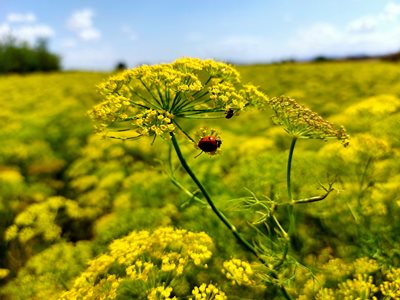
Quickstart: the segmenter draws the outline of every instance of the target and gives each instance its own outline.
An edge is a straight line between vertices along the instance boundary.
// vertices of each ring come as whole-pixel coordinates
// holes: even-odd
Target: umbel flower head
[[[283,127],[287,133],[293,137],[309,139],[319,139],[326,140],[330,138],[336,138],[346,147],[349,143],[349,137],[344,128],[336,129],[331,123],[325,120],[319,115],[308,108],[298,104],[294,99],[284,96],[276,97],[269,100],[269,105],[275,113],[273,117],[274,123]]]
[[[96,129],[106,134],[110,131],[120,132],[119,138],[133,138],[143,136],[159,136],[167,138],[178,129],[183,130],[178,121],[183,118],[221,118],[234,116],[252,102],[261,102],[266,101],[267,97],[253,86],[242,84],[238,72],[232,67],[224,63],[208,60],[202,60],[194,58],[181,58],[172,63],[150,66],[146,65],[114,75],[105,82],[99,85],[100,92],[104,98],[103,102],[97,105],[90,111],[90,115],[96,123]]]

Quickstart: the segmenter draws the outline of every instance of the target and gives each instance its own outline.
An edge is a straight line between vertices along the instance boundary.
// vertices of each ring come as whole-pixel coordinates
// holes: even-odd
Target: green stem
[[[276,269],[280,267],[285,261],[287,257],[289,249],[289,244],[290,240],[289,236],[283,228],[278,220],[275,215],[272,215],[272,217],[276,224],[280,230],[285,240],[285,244],[283,253],[282,257],[278,263],[274,265],[274,269]]]
[[[292,141],[290,147],[288,159],[287,170],[287,186],[289,202],[293,200],[292,194],[291,181],[291,171],[292,161],[294,150],[296,144],[297,138],[293,136]]]
[[[205,202],[196,196],[195,195],[195,194],[186,189],[182,184],[177,181],[174,177],[170,176],[172,183],[180,189],[192,199],[204,205],[206,204]],[[183,207],[187,204],[185,203],[180,206]]]
[[[296,137],[293,137],[291,143],[290,147],[289,152],[287,167],[287,189],[288,193],[289,203],[293,201],[292,191],[291,178],[291,171],[293,155],[297,139]],[[289,225],[289,229],[288,231],[290,236],[294,231],[295,227],[295,222],[294,209],[292,205],[291,205],[289,206],[288,207]]]
[[[359,179],[359,184],[358,203],[360,208],[361,206],[361,202],[364,192],[367,190],[368,186],[364,187],[364,182],[366,178],[368,170],[372,162],[372,158],[370,157],[369,157]]]
[[[254,247],[246,240],[242,237],[235,227],[221,211],[217,208],[209,195],[207,191],[198,179],[189,166],[183,156],[178,143],[174,134],[171,133],[172,141],[173,145],[181,164],[185,170],[189,175],[193,181],[198,187],[204,196],[207,202],[213,211],[217,216],[228,228],[233,234],[239,242],[241,244],[247,249],[251,252],[257,257],[264,263],[266,262],[263,259],[259,257],[258,253]]]
[[[261,257],[255,247],[250,244],[247,240],[243,238],[236,228],[228,219],[215,205],[207,191],[198,179],[189,166],[186,161],[181,151],[175,135],[171,132],[171,140],[179,160],[185,170],[200,190],[204,196],[207,202],[213,211],[217,216],[225,225],[232,233],[241,245],[256,256],[259,261],[265,265],[268,265],[266,261]],[[278,285],[285,299],[290,300],[293,298],[289,295],[284,286]],[[275,271],[271,270],[272,272],[271,276],[277,280],[278,277]]]

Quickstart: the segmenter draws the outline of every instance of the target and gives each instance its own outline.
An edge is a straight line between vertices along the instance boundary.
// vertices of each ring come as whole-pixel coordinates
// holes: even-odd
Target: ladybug
[[[231,108],[230,108],[225,112],[226,116],[225,115],[226,119],[228,119],[232,118],[234,114],[234,110]]]
[[[221,146],[222,142],[220,138],[213,136],[206,136],[202,138],[201,138],[199,142],[198,143],[198,147],[203,151],[209,153],[213,153]]]

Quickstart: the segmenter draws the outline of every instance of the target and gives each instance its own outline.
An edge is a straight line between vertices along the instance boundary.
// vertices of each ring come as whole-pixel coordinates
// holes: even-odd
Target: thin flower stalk
[[[292,139],[289,151],[287,166],[287,188],[289,202],[293,200],[292,194],[291,175],[292,161],[295,147],[297,139],[296,137],[292,137]]]
[[[297,137],[293,136],[292,139],[289,151],[287,166],[287,189],[289,202],[292,202],[293,198],[292,194],[291,175],[292,161],[295,147],[297,139]],[[288,206],[287,211],[288,209],[289,225],[289,234],[294,232],[295,228],[295,219],[294,210],[293,206]]]
[[[306,107],[299,104],[292,98],[285,96],[272,98],[268,102],[269,106],[274,112],[273,120],[275,124],[282,126],[292,139],[289,151],[287,166],[287,183],[288,203],[290,204],[287,209],[288,210],[289,224],[289,234],[293,233],[295,229],[295,218],[293,204],[314,202],[324,199],[330,192],[330,191],[322,197],[317,197],[314,199],[308,199],[305,201],[293,201],[291,173],[293,156],[296,143],[298,139],[318,139],[322,140],[335,139],[339,140],[345,147],[349,144],[349,137],[344,128],[336,129],[334,125],[324,119],[316,113]]]

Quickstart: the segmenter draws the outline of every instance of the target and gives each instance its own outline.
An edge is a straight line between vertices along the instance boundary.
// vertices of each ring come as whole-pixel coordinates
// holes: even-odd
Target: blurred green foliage
[[[42,71],[40,72],[59,71],[61,68],[61,60],[59,56],[50,52],[47,45],[47,41],[43,39],[37,41],[36,45],[32,46],[25,42],[19,42],[11,37],[0,40],[0,74],[9,73],[28,73]]]

